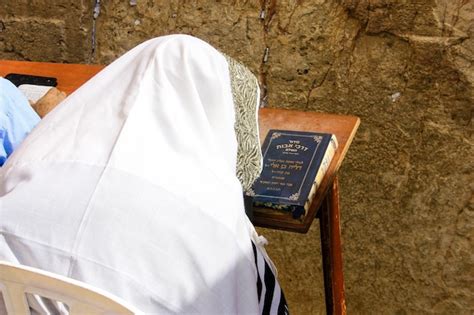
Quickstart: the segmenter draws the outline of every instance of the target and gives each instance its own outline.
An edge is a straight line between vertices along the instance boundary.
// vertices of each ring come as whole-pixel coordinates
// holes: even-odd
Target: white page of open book
[[[34,103],[35,103],[49,91],[52,87],[52,86],[35,85],[27,84],[23,84],[18,87],[21,92],[25,95],[28,100]]]

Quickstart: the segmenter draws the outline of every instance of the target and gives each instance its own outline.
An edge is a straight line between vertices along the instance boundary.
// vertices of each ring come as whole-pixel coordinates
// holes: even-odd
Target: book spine
[[[316,177],[304,206],[305,211],[305,215],[308,210],[315,195],[317,190],[319,187],[329,167],[337,149],[338,145],[337,138],[333,134],[329,143],[321,163],[320,167],[317,172]]]

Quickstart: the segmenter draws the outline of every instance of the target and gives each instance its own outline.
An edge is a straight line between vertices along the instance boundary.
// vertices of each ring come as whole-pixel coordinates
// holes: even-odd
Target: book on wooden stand
[[[10,73],[5,76],[5,78],[14,84],[25,96],[30,102],[35,103],[49,91],[53,87],[57,86],[57,79],[54,77],[49,77],[17,73]]]
[[[253,207],[258,208],[267,208],[291,213],[293,218],[298,219],[306,214],[336,151],[338,143],[334,134],[284,130],[269,130],[262,147],[263,159],[263,171],[252,187],[245,193],[253,198]]]

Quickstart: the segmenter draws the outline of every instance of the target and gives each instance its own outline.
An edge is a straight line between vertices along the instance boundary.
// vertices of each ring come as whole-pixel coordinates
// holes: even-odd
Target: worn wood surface
[[[45,76],[56,77],[58,82],[57,88],[60,90],[70,94],[102,69],[105,67],[104,66],[98,65],[68,64],[37,62],[14,61],[6,60],[0,60],[0,76],[4,76],[10,73],[15,73]]]

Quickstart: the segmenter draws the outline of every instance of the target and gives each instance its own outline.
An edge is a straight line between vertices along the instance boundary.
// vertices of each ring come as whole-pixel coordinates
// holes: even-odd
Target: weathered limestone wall
[[[91,12],[92,4],[84,0],[77,1],[63,0],[52,1],[42,0],[20,0],[16,1],[0,0],[0,58],[7,59],[65,62],[85,62],[89,59]]]
[[[362,124],[340,173],[347,305],[350,314],[467,314],[474,313],[474,270],[473,239],[474,233],[472,116],[474,100],[474,0],[357,0],[163,1],[137,0],[137,6],[131,6],[127,0],[103,0],[96,26],[97,46],[91,53],[93,1],[0,0],[0,58],[108,63],[137,44],[151,37],[174,33],[188,33],[204,39],[231,56],[247,64],[259,77],[266,93],[265,102],[270,106],[358,115],[362,120]],[[316,314],[324,310],[318,227],[315,223],[308,235],[261,230],[270,240],[269,251],[280,270],[280,276],[294,314]]]

